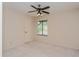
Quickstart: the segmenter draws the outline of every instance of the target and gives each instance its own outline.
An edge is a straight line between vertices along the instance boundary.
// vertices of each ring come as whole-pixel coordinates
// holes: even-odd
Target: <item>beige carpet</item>
[[[31,41],[33,42],[26,43],[23,45],[17,47],[9,50],[5,52],[3,52],[3,56],[10,57],[74,57],[79,56],[79,51],[72,49],[62,47],[54,45],[47,44],[39,41]]]

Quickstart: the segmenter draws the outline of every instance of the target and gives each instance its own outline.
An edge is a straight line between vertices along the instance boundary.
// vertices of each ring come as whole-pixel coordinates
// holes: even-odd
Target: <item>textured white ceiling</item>
[[[75,8],[79,8],[79,3],[77,2],[7,2],[3,4],[7,5],[10,9],[11,8],[16,11],[17,11],[28,14],[34,16],[37,14],[35,13],[30,13],[30,14],[26,12],[31,11],[36,9],[33,8],[29,6],[31,5],[38,6],[36,5],[41,4],[41,7],[50,6],[50,9],[49,9],[45,11],[50,11],[48,12],[53,13],[55,11],[62,11],[68,9]]]

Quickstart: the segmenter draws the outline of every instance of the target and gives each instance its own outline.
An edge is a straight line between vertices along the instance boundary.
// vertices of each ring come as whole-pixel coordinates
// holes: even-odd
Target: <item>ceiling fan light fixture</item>
[[[38,13],[37,16],[40,16],[42,14]]]

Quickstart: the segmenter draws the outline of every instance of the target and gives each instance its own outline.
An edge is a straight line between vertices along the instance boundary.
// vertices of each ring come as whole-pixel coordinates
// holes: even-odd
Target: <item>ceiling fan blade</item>
[[[33,11],[28,11],[28,13],[35,12],[37,11],[35,10]]]
[[[36,10],[37,8],[35,6],[31,5],[31,7],[35,8]]]
[[[47,14],[51,14],[50,13],[46,11],[41,11]]]
[[[44,10],[50,8],[49,6],[45,7],[41,9]]]

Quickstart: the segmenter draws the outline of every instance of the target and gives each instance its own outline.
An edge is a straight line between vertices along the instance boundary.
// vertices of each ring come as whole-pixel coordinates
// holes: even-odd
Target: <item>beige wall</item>
[[[69,10],[61,12],[56,12],[55,14],[48,16],[50,17],[46,17],[48,20],[48,36],[46,40],[46,37],[38,36],[36,34],[36,38],[41,40],[41,41],[56,45],[57,45],[69,48],[78,49],[79,49],[79,10],[77,9],[71,9],[73,10]]]
[[[55,15],[54,17],[50,17],[49,20],[49,26],[48,24],[49,28],[49,39],[51,43],[56,44],[58,45],[67,47],[72,48],[79,49],[79,18],[78,14],[79,16],[79,11],[77,10],[72,10],[68,11],[66,13],[66,11]],[[53,19],[52,20],[52,18],[53,18]],[[52,26],[51,27],[51,25],[52,25]]]
[[[22,14],[18,12],[17,12],[10,8],[5,4],[4,3],[3,10],[3,20],[4,24],[3,26],[4,28],[3,27],[4,31],[3,35],[4,33],[3,44],[3,51],[6,50],[8,50],[17,46],[24,44],[24,43],[32,40],[33,36],[32,37],[33,34],[32,28],[33,29],[32,25],[33,27],[32,22],[33,22],[31,18],[30,20],[30,17],[24,14]],[[27,33],[25,33],[26,30]]]
[[[33,19],[32,21],[32,18],[28,16],[25,18],[24,25],[24,32],[25,42],[28,42],[34,40],[34,35],[35,33],[34,30],[35,32],[34,28],[35,30],[34,26],[35,28],[34,23],[35,23]]]

